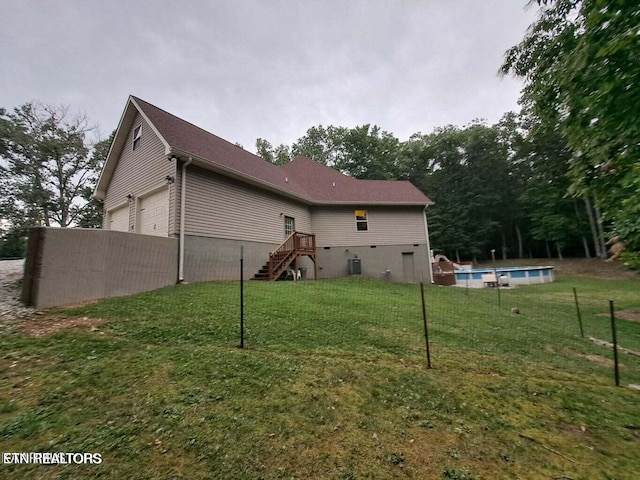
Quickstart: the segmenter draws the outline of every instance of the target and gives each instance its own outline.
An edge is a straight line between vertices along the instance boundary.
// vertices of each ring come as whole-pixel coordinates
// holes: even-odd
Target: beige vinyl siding
[[[383,207],[359,205],[350,208],[346,207],[317,207],[312,210],[312,219],[313,229],[316,236],[317,245],[321,247],[330,246],[395,245],[404,244],[426,244],[426,236],[423,211],[423,207]],[[356,231],[355,210],[367,210],[368,231]]]
[[[119,156],[118,162],[106,192],[105,203],[105,210],[109,211],[126,200],[127,195],[133,195],[136,199],[150,192],[167,184],[165,177],[175,175],[175,163],[167,160],[163,143],[156,135],[140,114],[137,114],[129,132],[127,132],[127,139]],[[132,147],[133,137],[133,130],[142,124],[142,135],[141,144],[135,151]],[[169,208],[169,235],[175,232],[175,208]],[[130,208],[130,214],[129,225],[137,225],[136,212],[138,208]],[[169,205],[174,205],[175,190],[174,185],[169,185]]]
[[[312,233],[310,215],[307,206],[259,189],[250,187],[241,183],[196,167],[188,167],[187,174],[185,234],[229,239],[280,244],[284,239],[284,216],[295,218],[295,227],[297,231]]]

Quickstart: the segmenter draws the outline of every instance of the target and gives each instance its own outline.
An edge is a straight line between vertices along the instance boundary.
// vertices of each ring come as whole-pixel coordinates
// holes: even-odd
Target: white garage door
[[[121,231],[125,231],[125,232],[129,230],[129,207],[127,204],[126,206],[115,209],[109,212],[109,224],[108,228],[111,230]]]
[[[140,199],[140,219],[139,223],[140,229],[140,233],[144,234],[168,237],[168,220],[169,216],[168,195],[168,190],[166,188]]]

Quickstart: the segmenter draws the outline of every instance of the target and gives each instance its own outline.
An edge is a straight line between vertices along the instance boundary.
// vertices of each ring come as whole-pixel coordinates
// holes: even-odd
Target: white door
[[[285,239],[295,231],[295,219],[292,217],[286,216],[284,217],[285,223]]]
[[[139,232],[144,234],[168,237],[168,222],[169,214],[168,189],[166,188],[141,198],[140,201]]]
[[[109,222],[108,229],[118,231],[129,231],[129,205],[127,205],[110,211],[108,216]]]

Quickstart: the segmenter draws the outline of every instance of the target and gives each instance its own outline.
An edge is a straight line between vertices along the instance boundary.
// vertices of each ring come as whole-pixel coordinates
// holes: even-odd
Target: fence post
[[[495,260],[495,249],[491,249],[491,251],[493,266],[494,276],[496,281],[496,285],[498,300],[498,307],[501,308],[500,284],[498,274],[496,269]]]
[[[610,311],[611,323],[613,342],[614,366],[615,372],[615,378],[616,386],[620,386],[619,377],[619,370],[617,346],[617,339],[615,321],[614,308],[614,304],[613,300],[609,300]]]
[[[243,268],[244,264],[243,251],[243,246],[241,246],[240,254],[240,343],[239,347],[244,349],[244,281]]]
[[[426,350],[427,364],[427,368],[431,369],[430,351],[429,342],[427,321],[426,310],[425,298],[424,293],[424,284],[422,280],[421,279],[420,283],[422,306],[423,320],[425,340]]]
[[[575,287],[573,287],[574,298],[576,307],[577,317],[578,319],[581,336],[583,338],[584,338],[584,334],[582,321],[581,318],[581,314],[578,301],[577,292]]]

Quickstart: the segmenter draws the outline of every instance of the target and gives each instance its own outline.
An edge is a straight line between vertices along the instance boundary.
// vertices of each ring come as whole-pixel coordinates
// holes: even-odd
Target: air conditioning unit
[[[361,259],[357,258],[350,258],[352,259],[348,259],[348,269],[349,275],[361,275],[362,273],[362,268]]]

